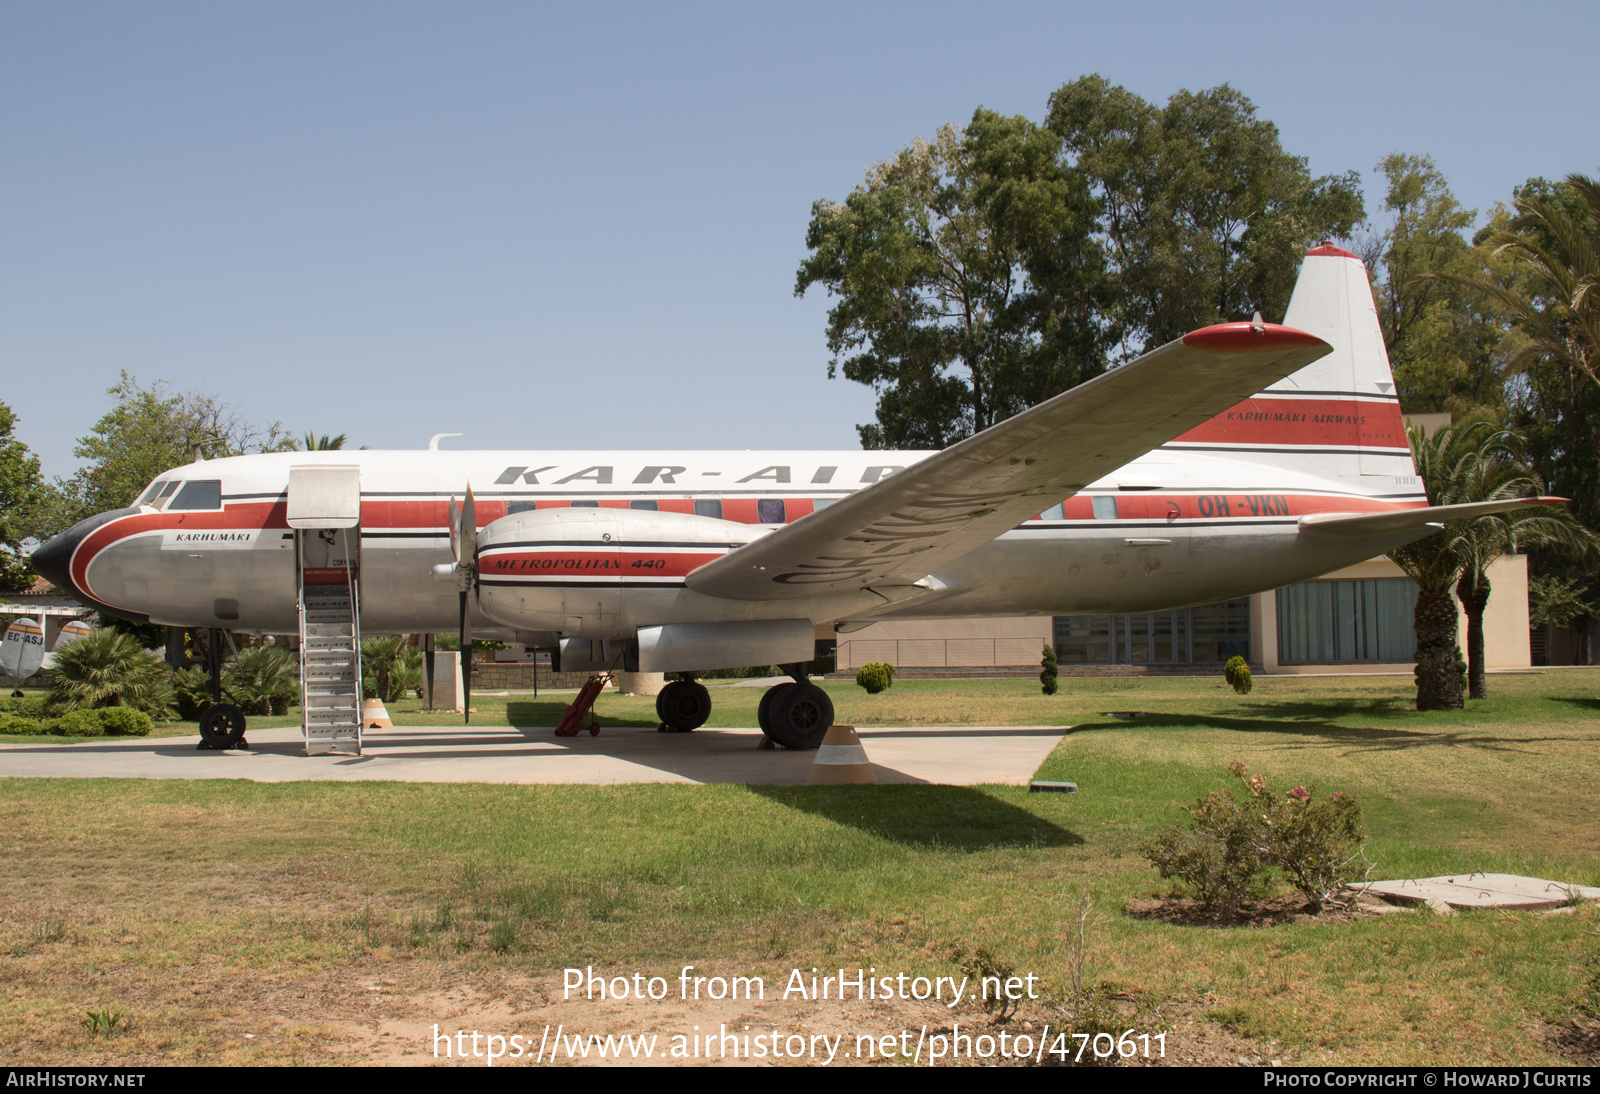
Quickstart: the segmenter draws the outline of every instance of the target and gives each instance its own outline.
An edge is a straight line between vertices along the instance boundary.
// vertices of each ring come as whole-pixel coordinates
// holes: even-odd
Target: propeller
[[[464,724],[470,724],[470,706],[472,651],[472,636],[469,598],[475,577],[477,540],[474,496],[468,483],[464,502],[459,508],[453,495],[450,500],[449,515],[450,542],[455,561],[453,569],[458,582],[460,610],[459,619],[459,631],[462,673]]]

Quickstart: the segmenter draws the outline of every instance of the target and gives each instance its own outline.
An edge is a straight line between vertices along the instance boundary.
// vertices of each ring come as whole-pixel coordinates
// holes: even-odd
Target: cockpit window
[[[169,511],[182,510],[218,510],[222,508],[220,480],[191,480],[185,484],[167,507]]]
[[[158,480],[150,486],[138,500],[135,505],[146,505],[151,503],[160,493],[166,485],[166,480]]]

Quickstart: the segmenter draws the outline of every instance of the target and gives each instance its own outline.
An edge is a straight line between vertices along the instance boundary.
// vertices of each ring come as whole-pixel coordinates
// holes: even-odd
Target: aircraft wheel
[[[203,746],[213,749],[229,749],[237,747],[244,737],[246,728],[246,716],[239,707],[229,704],[215,704],[208,707],[202,714],[199,721],[199,731]]]
[[[769,726],[764,731],[778,744],[790,749],[811,750],[819,747],[834,719],[833,705],[827,693],[814,683],[786,685],[774,691],[768,713]]]
[[[793,685],[789,683],[770,686],[764,693],[758,705],[757,719],[759,728],[770,738],[771,734],[770,712],[772,704],[778,692]]]
[[[656,709],[661,722],[676,732],[688,732],[700,727],[708,720],[712,707],[712,702],[707,689],[697,682],[685,681],[675,681],[664,688],[657,696]]]

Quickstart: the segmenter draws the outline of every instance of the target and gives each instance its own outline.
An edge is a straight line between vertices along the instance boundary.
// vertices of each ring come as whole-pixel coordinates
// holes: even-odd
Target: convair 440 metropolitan
[[[1197,330],[940,452],[636,452],[458,451],[273,453],[199,462],[164,473],[133,506],[87,519],[34,553],[35,569],[85,602],[142,623],[301,633],[308,744],[321,716],[313,688],[321,675],[348,677],[357,635],[452,630],[556,651],[561,669],[682,673],[657,702],[664,724],[686,731],[705,723],[711,699],[692,674],[722,666],[779,664],[795,678],[764,695],[759,720],[768,737],[790,747],[815,747],[832,721],[831,702],[805,675],[818,624],[842,631],[889,619],[1136,612],[1209,603],[1303,581],[1432,533],[1444,519],[1504,511],[1525,501],[1430,508],[1411,456],[1365,270],[1354,254],[1326,244],[1308,253],[1284,323],[1234,322]]]

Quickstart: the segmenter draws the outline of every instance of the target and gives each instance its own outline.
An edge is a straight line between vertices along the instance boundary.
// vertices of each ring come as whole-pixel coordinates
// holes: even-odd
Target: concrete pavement
[[[681,735],[636,728],[606,728],[596,737],[555,738],[551,728],[472,727],[452,726],[408,726],[366,731],[363,755],[302,755],[299,728],[253,730],[247,735],[253,749],[227,752],[197,751],[198,736],[139,739],[106,738],[74,743],[0,744],[0,775],[19,777],[237,779],[270,782],[297,780],[597,784],[659,782],[800,785],[809,783],[814,753],[759,749],[759,729],[703,729]],[[1064,727],[914,727],[857,730],[880,783],[1002,784],[1025,785],[1065,732]]]

